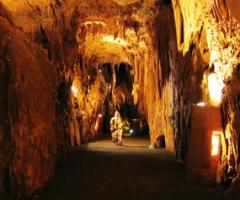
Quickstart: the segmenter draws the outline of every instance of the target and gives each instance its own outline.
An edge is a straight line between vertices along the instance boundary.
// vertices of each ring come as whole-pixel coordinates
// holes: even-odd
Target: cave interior
[[[0,199],[9,199],[34,198],[33,195],[55,177],[62,162],[67,162],[71,153],[77,151],[88,151],[92,146],[97,145],[96,149],[105,149],[107,145],[110,151],[126,151],[139,150],[138,155],[153,154],[161,158],[162,154],[170,155],[174,161],[184,167],[186,179],[205,185],[212,185],[216,188],[221,187],[223,198],[240,199],[240,125],[240,0],[193,0],[189,1],[179,0],[9,0],[1,0],[0,5],[0,173]],[[120,114],[124,144],[119,147],[112,144],[110,122],[117,110]]]

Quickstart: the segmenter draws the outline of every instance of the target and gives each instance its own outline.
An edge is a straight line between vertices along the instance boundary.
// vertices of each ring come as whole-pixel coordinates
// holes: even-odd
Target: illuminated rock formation
[[[182,1],[173,1],[178,38],[183,38],[183,44],[178,47],[185,53],[189,48],[189,44],[194,43],[201,29],[205,29],[206,31],[207,46],[209,50],[209,65],[208,70],[204,72],[203,87],[205,101],[213,105],[223,107],[223,116],[225,131],[225,140],[227,144],[227,152],[223,153],[221,160],[222,164],[222,168],[227,167],[229,176],[237,172],[239,163],[239,129],[237,123],[239,116],[238,106],[239,82],[238,78],[239,58],[239,48],[240,32],[239,15],[236,11],[239,7],[240,2],[228,0],[227,1],[218,0],[214,1],[204,1],[198,2],[192,1],[192,3],[186,4]]]
[[[43,185],[54,172],[54,167],[56,162],[57,150],[57,140],[55,130],[55,107],[54,103],[55,89],[55,74],[53,66],[48,61],[47,53],[37,45],[33,43],[8,20],[9,16],[0,15],[0,45],[1,87],[1,116],[4,117],[1,121],[1,130],[0,134],[1,138],[0,152],[1,158],[1,168],[0,183],[2,188],[3,179],[7,178],[10,184],[11,190],[15,197],[20,197],[31,194],[34,190]]]

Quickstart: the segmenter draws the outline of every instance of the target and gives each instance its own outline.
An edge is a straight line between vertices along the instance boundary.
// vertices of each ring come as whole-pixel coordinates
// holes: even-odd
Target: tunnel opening
[[[124,132],[126,135],[135,136],[139,136],[143,135],[147,136],[149,132],[146,130],[148,130],[148,126],[145,119],[140,114],[138,110],[137,105],[134,105],[133,95],[132,94],[134,78],[133,73],[133,67],[130,65],[126,63],[121,63],[115,67],[116,81],[116,85],[114,91],[117,97],[116,103],[116,107],[119,111],[124,123]]]
[[[120,63],[120,65],[115,66],[116,85],[113,89],[116,97],[116,106],[117,108],[120,112],[122,118],[126,120],[130,120],[134,118],[134,117],[138,117],[138,113],[133,103],[132,88],[133,90],[133,75],[131,74],[132,68],[133,67],[129,65],[124,63]]]
[[[81,71],[83,69],[76,65],[76,72],[72,82],[70,100],[71,104],[70,115],[71,116],[69,124],[70,130],[69,134],[71,143],[74,146],[78,146],[83,143],[87,143],[111,138],[112,135],[110,123],[115,114],[116,110],[120,114],[123,137],[142,136],[149,141],[149,129],[148,124],[144,117],[138,112],[138,106],[134,104],[133,93],[134,73],[133,68],[130,64],[122,62],[119,64],[113,64],[110,62],[103,63],[87,64],[84,70],[88,73],[88,79],[81,79]]]
[[[116,86],[126,86],[130,92],[132,90],[133,80],[133,75],[131,73],[132,69],[133,70],[131,65],[129,65],[125,63],[120,63],[120,65],[117,65],[116,68]]]
[[[139,114],[138,109],[136,105],[134,105],[132,93],[134,80],[133,75],[133,68],[131,65],[122,62],[122,63],[113,66],[109,63],[104,63],[101,68],[104,75],[105,81],[112,84],[112,91],[105,100],[104,105],[104,115],[103,124],[102,137],[107,137],[111,136],[110,124],[111,118],[113,118],[115,110],[119,112],[122,120],[123,130],[123,136],[148,136],[149,132],[149,128],[147,123],[145,119]]]

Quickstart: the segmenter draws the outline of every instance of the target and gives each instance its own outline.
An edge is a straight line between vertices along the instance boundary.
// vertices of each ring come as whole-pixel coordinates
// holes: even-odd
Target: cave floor
[[[143,138],[133,138],[129,137],[125,139],[125,145],[121,147],[113,145],[110,139],[104,139],[98,142],[91,143],[80,147],[69,152],[66,160],[59,165],[55,176],[48,184],[38,191],[29,199],[48,200],[124,200],[152,200],[156,199],[161,200],[168,199],[179,200],[192,199],[196,200],[211,199],[224,199],[222,196],[224,189],[220,187],[210,186],[198,183],[192,183],[187,180],[185,174],[184,165],[175,161],[173,156],[165,150],[154,149],[152,150],[148,149],[148,141]]]

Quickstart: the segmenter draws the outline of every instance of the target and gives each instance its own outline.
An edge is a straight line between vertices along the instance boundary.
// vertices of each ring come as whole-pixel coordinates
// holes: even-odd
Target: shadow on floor
[[[38,191],[28,199],[51,200],[127,200],[175,200],[185,200],[189,199],[198,200],[208,199],[209,200],[224,199],[223,194],[223,188],[214,186],[208,186],[189,182],[186,178],[185,171],[185,167],[183,163],[176,163],[174,156],[165,150],[150,150],[143,145],[138,148],[139,143],[134,147],[131,142],[130,146],[119,147],[112,144],[110,140],[104,140],[71,150],[65,161],[60,164],[57,170],[56,175],[48,184]]]

